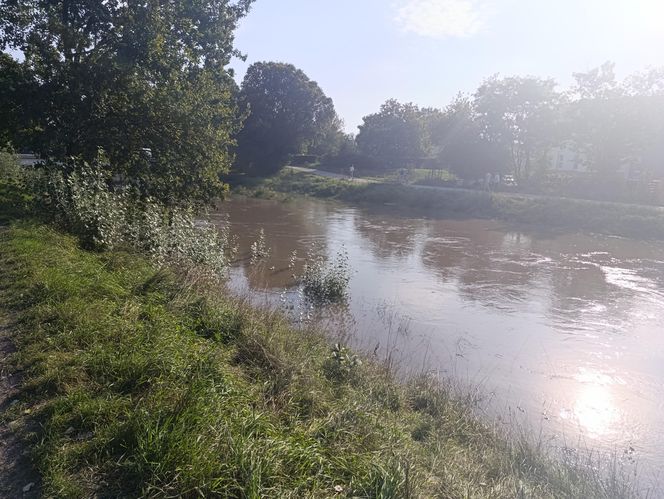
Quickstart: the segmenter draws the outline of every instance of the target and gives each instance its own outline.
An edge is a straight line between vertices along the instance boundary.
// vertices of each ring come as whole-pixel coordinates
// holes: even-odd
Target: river
[[[363,208],[306,199],[287,202],[238,198],[223,204],[215,219],[239,237],[239,256],[231,271],[230,286],[237,292],[295,309],[295,316],[310,313],[300,302],[293,276],[302,270],[303,258],[312,247],[331,258],[340,251],[346,251],[352,271],[347,305],[324,310],[318,314],[349,343],[389,361],[403,371],[435,370],[465,386],[479,387],[493,416],[524,424],[533,432],[542,432],[556,445],[613,451],[626,463],[638,462],[641,470],[650,473],[664,465],[664,333],[664,244],[597,235],[549,233],[520,229],[495,221],[435,219],[402,212],[393,206]],[[247,255],[262,228],[271,254],[265,262],[252,266]],[[295,269],[288,267],[293,249],[299,254]]]

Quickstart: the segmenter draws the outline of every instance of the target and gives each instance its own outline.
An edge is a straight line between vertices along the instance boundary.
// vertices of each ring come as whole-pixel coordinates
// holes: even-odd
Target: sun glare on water
[[[612,378],[603,374],[593,371],[582,369],[575,378],[580,384],[571,410],[562,410],[561,417],[566,420],[570,420],[578,424],[587,436],[594,438],[602,437],[612,432],[619,419],[620,413],[611,390],[615,382]]]

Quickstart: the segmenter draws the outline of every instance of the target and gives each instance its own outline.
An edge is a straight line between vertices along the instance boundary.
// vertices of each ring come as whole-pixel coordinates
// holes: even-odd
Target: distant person
[[[402,183],[406,183],[407,177],[407,171],[405,168],[401,168],[399,171],[399,181]]]
[[[487,172],[485,176],[484,183],[484,188],[487,190],[491,190],[491,185],[493,177],[493,175],[489,172]]]
[[[350,180],[352,180],[354,179],[354,175],[355,169],[354,165],[351,165],[349,169],[349,176]]]
[[[500,173],[499,175],[497,172],[494,176],[493,182],[495,186],[496,186],[500,185],[501,181]]]

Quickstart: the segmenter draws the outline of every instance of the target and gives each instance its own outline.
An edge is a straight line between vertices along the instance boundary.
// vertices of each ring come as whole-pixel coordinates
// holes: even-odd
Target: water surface
[[[616,451],[628,461],[638,458],[641,468],[655,470],[664,463],[664,326],[664,249],[661,244],[597,235],[537,233],[486,220],[439,220],[401,213],[394,207],[366,209],[312,200],[282,202],[238,198],[224,204],[217,222],[229,223],[239,238],[240,257],[231,271],[231,287],[279,303],[295,304],[296,313],[307,314],[299,304],[293,274],[301,273],[302,257],[313,247],[332,258],[342,247],[347,253],[353,270],[347,307],[324,311],[336,329],[345,331],[351,344],[394,362],[406,370],[435,369],[472,386],[480,384],[489,404],[498,413],[526,420],[531,428],[554,435],[561,446],[582,444],[589,447]],[[261,228],[272,253],[266,263],[251,266],[247,255]],[[300,257],[294,270],[288,267],[293,249]]]

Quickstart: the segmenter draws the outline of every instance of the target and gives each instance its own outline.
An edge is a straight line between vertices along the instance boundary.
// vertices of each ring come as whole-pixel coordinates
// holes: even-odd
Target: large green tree
[[[31,104],[35,98],[36,83],[25,67],[9,55],[0,52],[0,148],[9,143],[21,149],[27,142],[31,119]]]
[[[585,73],[574,73],[576,83],[571,91],[572,102],[566,112],[568,135],[585,159],[589,168],[607,177],[621,176],[625,173],[637,174],[637,171],[625,172],[626,168],[640,170],[651,176],[660,176],[664,170],[664,159],[661,146],[664,129],[664,69],[660,68],[633,75],[621,82],[616,79],[613,63],[608,62]]]
[[[401,103],[394,99],[390,99],[382,105],[379,112],[363,117],[363,124],[359,126],[359,133],[356,139],[360,151],[367,156],[376,160],[385,167],[389,168],[404,167],[417,164],[429,154],[429,141],[426,117],[431,112],[422,110],[417,106],[411,103]]]
[[[501,145],[510,155],[512,169],[517,178],[526,179],[532,175],[537,159],[544,156],[548,148],[555,141],[557,109],[559,109],[561,96],[556,90],[556,84],[553,80],[530,77],[515,77],[499,78],[495,76],[486,80],[477,90],[474,97],[474,107],[485,138]]]
[[[460,94],[453,101],[434,121],[431,134],[431,140],[437,152],[437,158],[441,166],[452,172],[457,176],[465,180],[473,180],[484,179],[486,174],[506,173],[509,163],[509,157],[506,151],[499,143],[489,140],[483,132],[482,125],[478,120],[471,101],[465,96]]]
[[[271,174],[283,167],[290,155],[311,152],[326,152],[324,145],[328,140],[337,140],[341,124],[331,99],[327,97],[317,83],[313,81],[301,70],[290,64],[271,62],[258,62],[249,67],[241,87],[241,98],[249,114],[238,137],[238,165],[242,170],[258,175]]]
[[[631,75],[624,84],[625,88],[633,103],[633,108],[639,118],[638,127],[634,130],[633,141],[639,151],[637,155],[638,162],[647,178],[664,179],[664,66]]]
[[[38,91],[29,104],[34,118],[36,152],[59,163],[70,156],[93,162],[102,148],[113,172],[127,174],[143,192],[173,203],[185,200],[208,201],[221,191],[219,174],[229,168],[232,161],[233,138],[239,127],[235,86],[231,74],[226,68],[233,54],[233,34],[238,22],[248,11],[253,0],[128,0],[0,0],[0,46],[22,51],[26,60],[21,64],[38,85]]]

